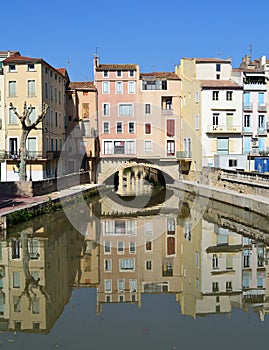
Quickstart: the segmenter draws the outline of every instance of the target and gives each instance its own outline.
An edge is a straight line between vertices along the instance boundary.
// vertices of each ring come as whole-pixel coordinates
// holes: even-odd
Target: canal
[[[205,199],[186,194],[171,188],[164,189],[139,197],[121,197],[109,190],[85,203],[71,202],[62,210],[39,217],[10,229],[0,242],[0,346],[4,349],[151,349],[157,350],[174,349],[255,349],[266,346],[269,323],[269,271],[268,258],[269,232],[268,218]]]

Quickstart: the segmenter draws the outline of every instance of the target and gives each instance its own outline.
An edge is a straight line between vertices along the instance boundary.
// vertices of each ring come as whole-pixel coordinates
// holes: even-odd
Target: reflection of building
[[[80,235],[66,226],[65,219],[59,217],[52,222],[48,222],[45,226],[37,226],[22,230],[19,235],[13,235],[5,241],[1,241],[0,258],[1,277],[0,282],[0,298],[1,330],[8,330],[40,332],[45,332],[49,331],[63,310],[64,306],[70,297],[72,284],[78,269],[78,253],[81,249],[82,241],[81,243]]]

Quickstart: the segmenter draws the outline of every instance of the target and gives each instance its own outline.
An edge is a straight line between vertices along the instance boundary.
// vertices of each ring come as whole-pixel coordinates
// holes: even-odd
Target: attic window
[[[35,71],[35,65],[33,64],[28,64],[28,71]]]
[[[16,65],[12,64],[10,65],[9,66],[9,72],[16,72]]]
[[[108,77],[109,76],[108,71],[109,70],[104,70],[103,73],[103,77]]]

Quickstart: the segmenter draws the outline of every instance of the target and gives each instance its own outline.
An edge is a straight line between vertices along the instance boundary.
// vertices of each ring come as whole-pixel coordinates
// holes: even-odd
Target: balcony
[[[46,153],[46,157],[48,160],[59,159],[61,152],[62,151],[47,151]]]
[[[176,154],[176,158],[179,160],[184,160],[191,159],[192,157],[192,153],[187,151],[177,151]]]
[[[252,136],[253,132],[252,128],[250,127],[243,127],[243,135]]]
[[[171,108],[162,108],[161,111],[161,116],[172,116],[173,114],[173,109]]]
[[[240,125],[226,126],[228,125],[208,125],[207,128],[207,133],[241,133],[242,130],[242,126]]]
[[[257,130],[257,135],[262,136],[267,135],[267,128],[265,127],[258,127]]]
[[[244,102],[243,105],[243,110],[247,112],[251,112],[253,109],[253,103],[249,102]]]
[[[258,83],[252,82],[254,83],[244,83],[244,86],[243,87],[244,91],[266,91],[266,84],[264,83]]]
[[[42,152],[32,151],[28,151],[26,154],[26,159],[29,160],[33,160],[42,159]],[[9,151],[4,153],[3,158],[8,159],[15,160],[19,160],[20,158],[20,153],[15,151],[11,152]]]

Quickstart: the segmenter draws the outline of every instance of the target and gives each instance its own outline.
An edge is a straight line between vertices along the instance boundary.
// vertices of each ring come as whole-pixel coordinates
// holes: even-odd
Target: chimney
[[[99,58],[96,53],[95,55],[94,53],[94,68],[97,68],[99,65]]]

